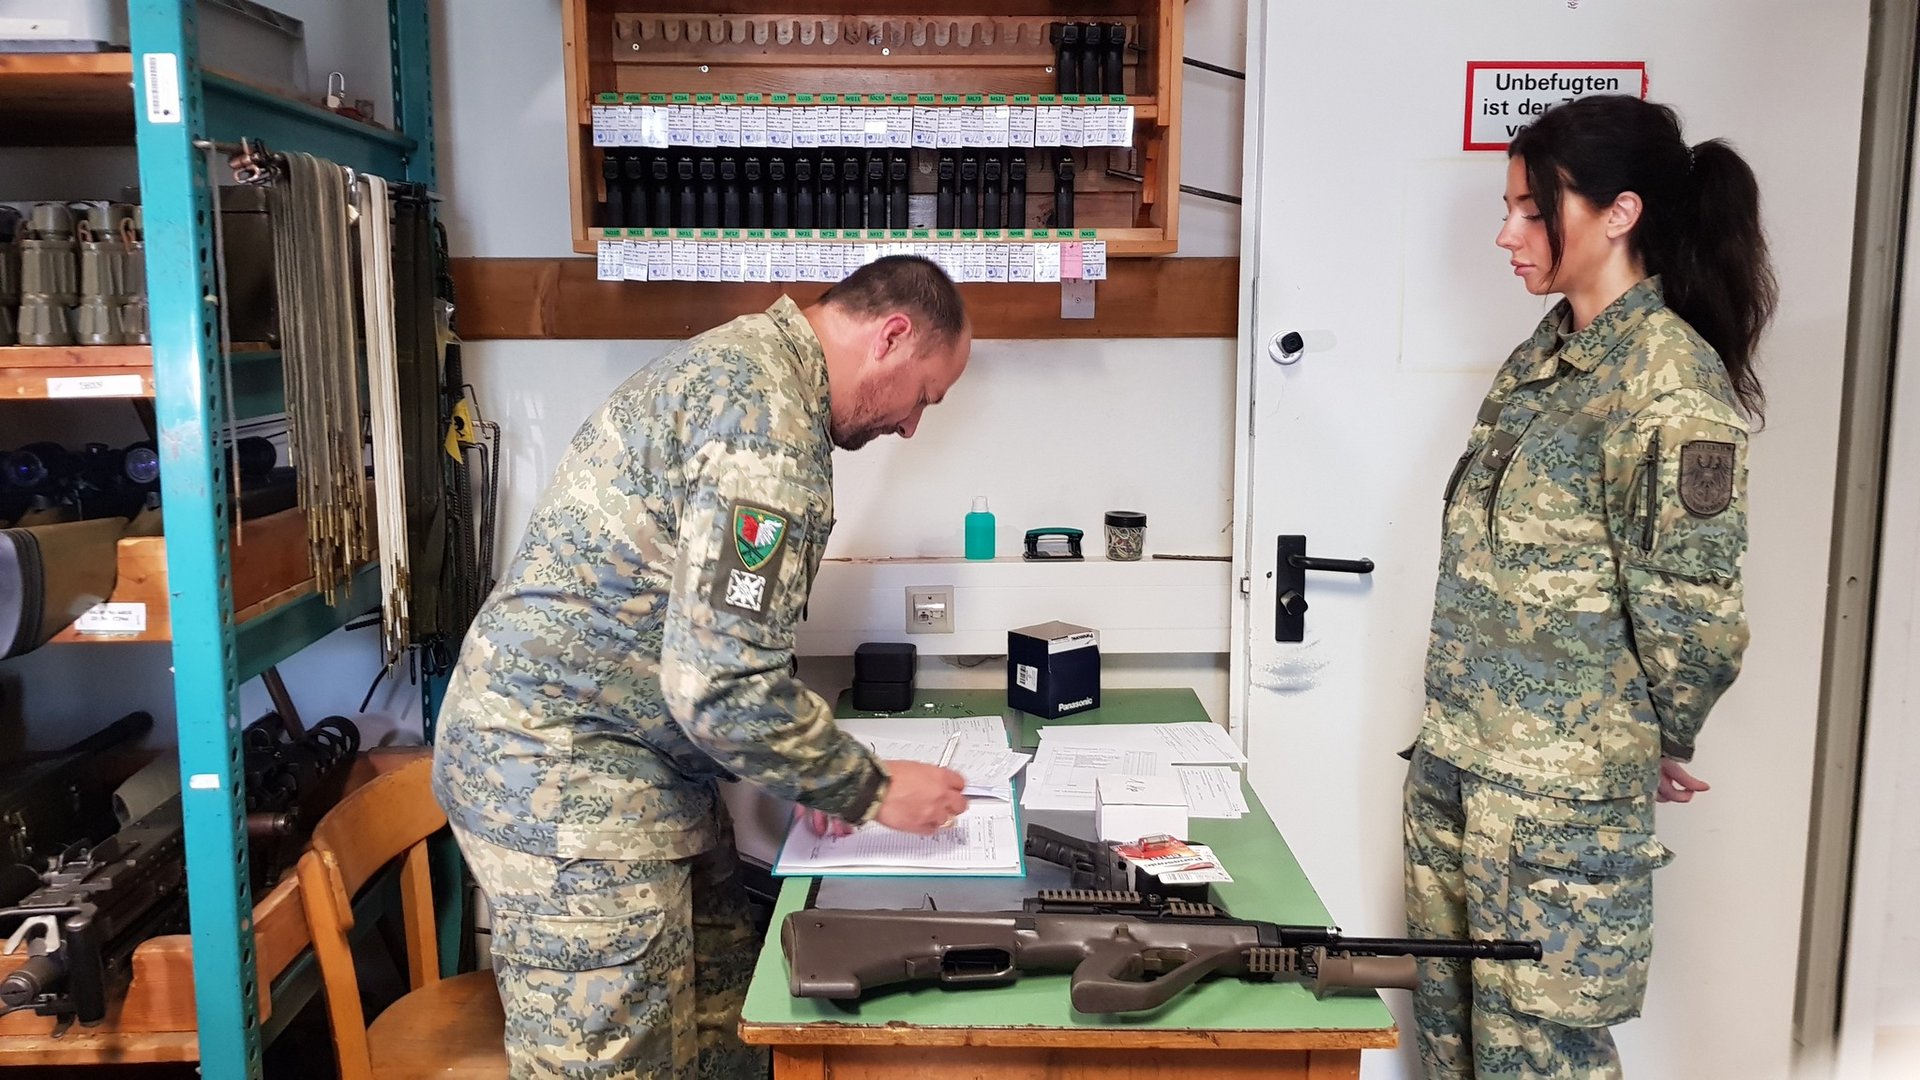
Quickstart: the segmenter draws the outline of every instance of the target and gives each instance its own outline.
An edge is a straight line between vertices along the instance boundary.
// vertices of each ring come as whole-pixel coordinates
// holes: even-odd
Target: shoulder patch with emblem
[[[789,545],[787,541],[791,518],[787,513],[737,501],[728,510],[728,541],[723,547],[710,598],[714,607],[745,616],[764,618],[772,603],[781,565]]]
[[[1713,517],[1726,510],[1732,500],[1736,449],[1733,443],[1698,440],[1683,444],[1680,451],[1678,488],[1680,499],[1688,511],[1696,517]]]

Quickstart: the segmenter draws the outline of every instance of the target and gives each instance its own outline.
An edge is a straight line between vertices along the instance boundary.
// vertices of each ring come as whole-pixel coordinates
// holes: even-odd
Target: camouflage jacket
[[[1539,794],[1591,800],[1651,795],[1662,755],[1688,761],[1707,712],[1736,677],[1747,639],[1740,570],[1746,546],[1745,461],[1748,431],[1717,353],[1665,304],[1658,277],[1639,283],[1580,332],[1563,336],[1569,307],[1562,301],[1501,368],[1446,488],[1442,549],[1426,673],[1426,707],[1421,741],[1437,756],[1471,772]]]
[[[717,781],[734,776],[853,821],[870,815],[883,789],[884,775],[864,747],[837,729],[827,703],[790,677],[793,633],[833,524],[827,375],[822,347],[797,306],[784,298],[765,313],[743,317],[691,340],[628,379],[576,433],[511,565],[467,635],[443,705],[435,749],[435,791],[452,820],[502,847],[566,858],[657,859],[695,855],[715,844]]]

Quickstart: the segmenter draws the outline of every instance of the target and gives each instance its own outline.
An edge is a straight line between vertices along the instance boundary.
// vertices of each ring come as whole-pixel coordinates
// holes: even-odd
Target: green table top
[[[782,886],[770,935],[762,949],[742,1014],[750,1042],[780,1042],[752,1029],[761,1025],[843,1025],[858,1029],[900,1024],[920,1028],[1000,1028],[1246,1031],[1377,1031],[1394,1028],[1394,1020],[1376,993],[1316,1000],[1306,988],[1291,982],[1257,983],[1215,978],[1187,991],[1153,1014],[1112,1016],[1078,1014],[1070,1008],[1065,974],[1024,976],[1011,986],[977,990],[946,990],[934,985],[894,991],[854,1004],[791,997],[777,930],[789,913],[803,908],[813,878],[788,878]],[[1330,925],[1329,915],[1251,788],[1244,789],[1250,812],[1238,820],[1193,820],[1192,839],[1212,846],[1236,880],[1215,886],[1217,897],[1234,916],[1294,924]],[[1207,717],[1192,690],[1103,690],[1103,708],[1049,723],[1127,723],[1188,721]],[[1007,715],[1004,691],[921,691],[914,709],[898,715]],[[1392,1046],[1390,1036],[1356,1045]],[[841,715],[870,715],[847,709],[842,701]],[[1034,725],[1022,722],[1023,735]]]

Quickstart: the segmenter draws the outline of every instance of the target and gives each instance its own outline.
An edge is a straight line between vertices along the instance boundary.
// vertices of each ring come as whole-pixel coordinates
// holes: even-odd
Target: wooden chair
[[[300,889],[326,994],[328,1013],[342,1080],[400,1080],[411,1077],[497,1078],[508,1075],[503,1043],[504,1019],[492,972],[482,971],[441,979],[426,840],[448,825],[430,790],[431,760],[423,759],[372,780],[350,794],[320,820],[298,867]],[[365,1023],[347,933],[353,925],[352,899],[380,869],[402,854],[401,891],[410,991],[380,1014],[370,1027]]]

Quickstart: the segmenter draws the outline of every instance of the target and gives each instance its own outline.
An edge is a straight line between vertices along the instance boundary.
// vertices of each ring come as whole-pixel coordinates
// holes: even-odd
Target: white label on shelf
[[[1010,265],[1010,245],[995,244],[987,245],[985,269],[987,282],[1002,283],[1009,281]]]
[[[892,148],[909,148],[914,145],[915,129],[915,111],[907,107],[895,107],[887,110],[887,145]]]
[[[669,111],[667,106],[652,105],[642,107],[640,111],[640,145],[648,148],[665,149],[670,146]]]
[[[218,790],[221,786],[220,779],[217,774],[207,773],[191,774],[188,780],[188,788],[192,790]]]
[[[852,147],[865,147],[867,143],[867,110],[863,107],[844,107],[839,110],[838,123],[842,145]]]
[[[912,108],[912,147],[931,149],[938,147],[939,122],[937,109],[921,106]]]
[[[868,109],[864,125],[865,145],[869,148],[883,148],[889,146],[889,117],[891,110],[885,109]]]
[[[767,110],[767,126],[768,144],[774,148],[789,148],[795,146],[794,131],[794,110],[787,107],[775,106]]]
[[[744,277],[745,244],[737,242],[727,242],[720,245],[719,263],[721,280],[727,282],[740,282]]]
[[[1107,276],[1107,243],[1103,241],[1085,241],[1081,243],[1083,279],[1090,281],[1106,280]]]
[[[1017,107],[1010,110],[1008,131],[1009,145],[1016,147],[1031,147],[1035,146],[1036,130],[1036,109],[1029,107]]]
[[[756,105],[738,110],[740,117],[740,145],[751,148],[768,147],[768,109]]]
[[[723,280],[722,266],[723,258],[722,244],[695,244],[696,252],[697,279],[702,282],[717,282]]]
[[[699,281],[698,262],[698,244],[692,241],[682,240],[673,240],[672,245],[672,260],[673,264],[672,281]]]
[[[694,146],[702,148],[711,148],[718,145],[719,123],[717,115],[718,110],[706,108],[697,108],[693,110]]]
[[[643,282],[650,280],[649,245],[646,241],[629,241],[622,244],[622,272],[625,280]]]
[[[968,282],[983,282],[989,280],[987,274],[987,260],[986,245],[975,243],[966,244],[963,263],[965,278]]]
[[[817,108],[808,107],[795,110],[791,119],[792,146],[801,149],[813,149],[820,147],[822,134],[820,127],[821,120],[818,114],[823,111]]]
[[[615,145],[610,112],[615,107],[596,104],[591,107],[592,125],[592,144],[596,147],[605,147]]]
[[[695,111],[692,106],[681,104],[668,106],[669,145],[689,146],[695,143]]]
[[[985,124],[983,139],[984,145],[991,147],[1006,147],[1010,145],[1010,123],[1011,109],[1007,106],[989,106],[983,112]]]
[[[1053,106],[1041,106],[1035,110],[1036,115],[1034,140],[1036,145],[1044,147],[1055,147],[1063,145],[1064,133],[1063,129],[1062,108]]]
[[[1034,247],[1035,280],[1041,282],[1057,282],[1061,280],[1061,261],[1059,244],[1041,244]]]
[[[799,273],[797,245],[783,244],[770,244],[771,252],[771,266],[772,280],[778,282],[792,282],[799,279]]]
[[[796,259],[797,281],[812,282],[822,280],[820,276],[821,245],[813,243],[804,243],[797,246]]]
[[[1117,115],[1118,133],[1115,145],[1122,146],[1132,146],[1133,132],[1136,122],[1136,116],[1134,107],[1130,105],[1114,107]]]
[[[144,103],[147,122],[155,124],[177,124],[183,122],[178,57],[171,53],[146,53],[144,57]]]
[[[723,147],[737,147],[742,145],[742,109],[731,107],[721,107],[714,110],[717,144]]]
[[[1035,249],[1033,245],[1010,245],[1008,255],[1008,281],[1016,283],[1032,283],[1035,279]]]
[[[673,247],[671,241],[663,240],[647,241],[648,257],[648,276],[650,281],[671,281],[675,279],[673,264]]]
[[[1087,145],[1086,135],[1089,118],[1089,110],[1077,107],[1064,107],[1056,110],[1060,118],[1061,141],[1063,145],[1071,147],[1081,147]]]
[[[142,377],[136,374],[50,377],[46,380],[46,394],[48,398],[130,397],[144,396],[145,391]]]
[[[962,147],[962,135],[960,109],[956,107],[945,107],[938,110],[938,131],[937,146],[943,149],[958,148]]]
[[[755,242],[747,244],[743,275],[745,280],[757,282],[770,282],[774,280],[772,265],[773,252],[776,244],[762,242]]]
[[[97,603],[75,619],[73,625],[76,632],[90,634],[136,634],[145,632],[147,628],[147,605],[139,602],[127,603]]]
[[[624,241],[603,239],[597,244],[597,280],[606,281],[624,280],[624,258],[623,253]]]
[[[960,109],[961,143],[963,147],[978,147],[986,145],[985,138],[986,125],[985,116],[986,110],[978,107],[965,107]]]
[[[643,128],[642,107],[622,105],[614,108],[614,139],[616,144],[622,146],[643,146],[645,134]]]

